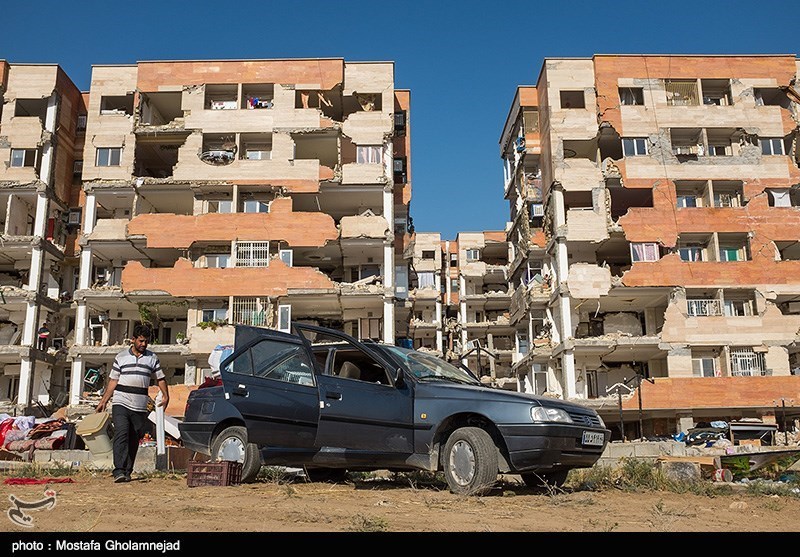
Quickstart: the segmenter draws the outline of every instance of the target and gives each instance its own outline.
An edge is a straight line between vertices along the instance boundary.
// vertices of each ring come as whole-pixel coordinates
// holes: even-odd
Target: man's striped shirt
[[[112,397],[112,404],[119,404],[133,411],[146,411],[149,398],[148,393],[148,388],[153,377],[157,380],[165,378],[158,358],[151,350],[145,350],[143,354],[138,357],[129,348],[118,353],[115,359],[108,379],[119,380]]]

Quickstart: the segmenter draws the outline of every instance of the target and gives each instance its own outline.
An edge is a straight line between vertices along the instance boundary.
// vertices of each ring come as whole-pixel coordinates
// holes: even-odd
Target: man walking
[[[97,413],[104,411],[109,399],[112,403],[112,421],[114,428],[113,444],[114,482],[130,482],[139,442],[148,427],[148,389],[152,377],[155,379],[162,395],[160,406],[166,409],[169,401],[168,386],[158,358],[153,352],[147,349],[151,336],[151,331],[148,326],[139,324],[134,328],[130,348],[122,351],[115,358],[106,388],[102,398],[96,408]]]

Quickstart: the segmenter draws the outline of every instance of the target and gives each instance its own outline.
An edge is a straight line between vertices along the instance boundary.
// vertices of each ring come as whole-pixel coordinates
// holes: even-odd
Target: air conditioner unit
[[[70,209],[68,214],[68,218],[67,225],[81,225],[81,219],[82,213],[80,208],[77,209]]]

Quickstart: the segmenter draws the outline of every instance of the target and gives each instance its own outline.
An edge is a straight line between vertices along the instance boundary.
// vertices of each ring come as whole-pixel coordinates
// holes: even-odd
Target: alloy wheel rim
[[[465,441],[457,441],[452,448],[449,457],[450,468],[457,483],[463,486],[467,485],[473,480],[475,473],[475,455],[472,446]]]

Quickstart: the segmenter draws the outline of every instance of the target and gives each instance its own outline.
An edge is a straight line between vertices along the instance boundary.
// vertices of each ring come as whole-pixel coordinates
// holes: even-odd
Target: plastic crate
[[[187,481],[188,487],[209,486],[226,486],[241,484],[242,464],[234,461],[218,461],[214,462],[202,461],[189,461],[187,469]]]

